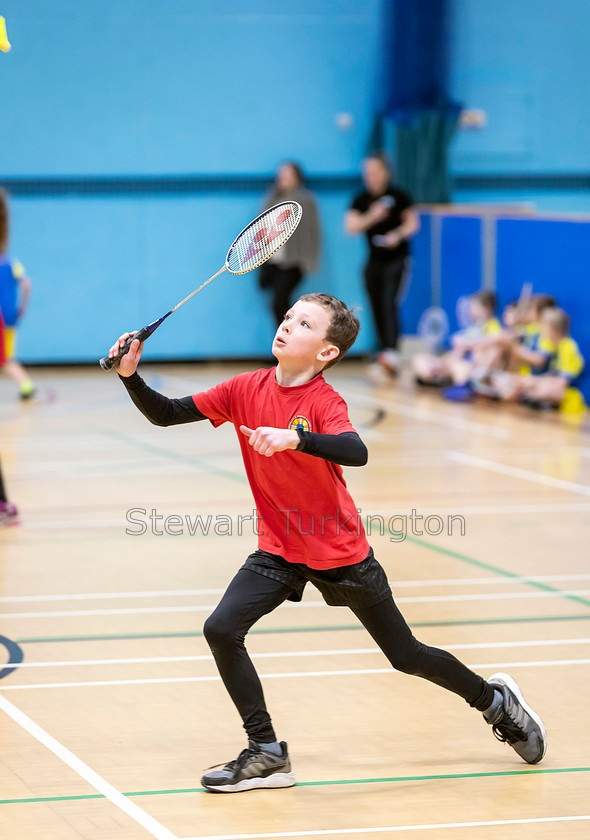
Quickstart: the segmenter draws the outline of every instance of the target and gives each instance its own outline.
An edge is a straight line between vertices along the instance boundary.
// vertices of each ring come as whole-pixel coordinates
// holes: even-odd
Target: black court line
[[[357,424],[358,428],[363,429],[370,429],[374,428],[384,421],[388,413],[383,409],[376,409],[373,413],[372,417],[365,423]]]
[[[0,635],[0,645],[5,647],[8,653],[8,662],[0,671],[0,679],[4,678],[16,670],[24,658],[24,652],[17,642]]]

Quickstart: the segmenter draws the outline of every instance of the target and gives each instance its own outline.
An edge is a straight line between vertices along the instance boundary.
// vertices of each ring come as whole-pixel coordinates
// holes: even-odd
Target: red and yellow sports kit
[[[261,618],[287,600],[300,601],[307,582],[313,582],[329,605],[350,607],[396,669],[423,677],[463,697],[471,705],[484,712],[495,697],[492,687],[448,652],[421,644],[413,635],[393,599],[384,570],[373,556],[358,511],[344,481],[341,464],[360,465],[366,463],[366,450],[349,419],[345,401],[320,375],[300,386],[288,387],[278,384],[275,367],[239,375],[204,392],[177,399],[168,398],[150,389],[137,373],[122,379],[134,403],[153,424],[165,426],[209,419],[215,427],[227,422],[234,424],[259,518],[259,544],[231,581],[217,608],[206,621],[204,631],[223,681],[241,717],[249,739],[259,745],[277,741],[265,703],[261,683],[244,645],[247,632]],[[264,427],[297,429],[300,440],[298,450],[286,450],[267,457],[256,452],[240,429],[242,425],[252,429]]]
[[[302,563],[314,569],[328,569],[358,563],[368,555],[369,546],[359,514],[346,485],[340,465],[294,450],[279,452],[269,458],[262,456],[250,446],[248,437],[239,430],[241,425],[254,429],[264,426],[333,435],[355,431],[349,419],[346,403],[320,374],[304,385],[287,387],[278,384],[274,368],[239,375],[205,392],[192,396],[196,406],[216,427],[230,421],[236,429],[246,471],[260,520],[258,548],[295,563]]]

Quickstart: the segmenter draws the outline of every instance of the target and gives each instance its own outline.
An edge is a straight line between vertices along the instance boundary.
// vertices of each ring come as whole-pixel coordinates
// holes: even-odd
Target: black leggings
[[[398,308],[401,295],[406,268],[406,258],[399,258],[389,261],[369,260],[364,271],[366,288],[370,301],[379,341],[379,350],[398,348],[401,326]]]
[[[241,717],[248,737],[259,743],[267,743],[277,740],[265,703],[261,683],[244,645],[245,636],[252,625],[264,615],[270,613],[294,592],[288,585],[242,568],[233,579],[215,611],[206,621],[204,631],[223,681]],[[377,605],[353,610],[395,669],[427,679],[461,696],[472,706],[482,711],[491,705],[494,691],[482,678],[471,671],[452,655],[442,650],[424,645],[415,638],[391,596]]]

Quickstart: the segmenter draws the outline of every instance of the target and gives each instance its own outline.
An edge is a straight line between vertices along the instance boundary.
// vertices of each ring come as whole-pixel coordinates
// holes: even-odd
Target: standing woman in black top
[[[291,305],[293,292],[306,274],[316,272],[319,261],[321,236],[319,218],[315,197],[305,186],[302,168],[292,160],[280,164],[273,187],[265,198],[263,209],[267,209],[283,201],[290,200],[296,201],[302,206],[303,212],[301,221],[295,233],[260,269],[259,280],[260,287],[272,292],[272,309],[277,325],[281,324],[285,314]]]
[[[363,180],[366,189],[355,198],[345,218],[346,232],[352,235],[365,234],[369,247],[369,257],[364,270],[365,282],[373,313],[379,341],[377,361],[372,370],[388,377],[398,372],[400,361],[399,345],[400,323],[398,310],[409,253],[408,241],[419,231],[419,218],[408,195],[392,185],[390,170],[385,160],[379,157],[369,157],[364,161]]]

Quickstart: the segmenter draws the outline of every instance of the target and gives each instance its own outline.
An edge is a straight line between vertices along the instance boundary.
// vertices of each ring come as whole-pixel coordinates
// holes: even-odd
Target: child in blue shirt
[[[22,264],[17,260],[8,257],[9,227],[9,205],[7,192],[0,188],[0,308],[3,314],[4,324],[4,352],[6,360],[3,370],[17,382],[21,399],[28,400],[34,395],[35,387],[24,367],[16,359],[16,329],[26,310],[30,295],[31,283]]]

